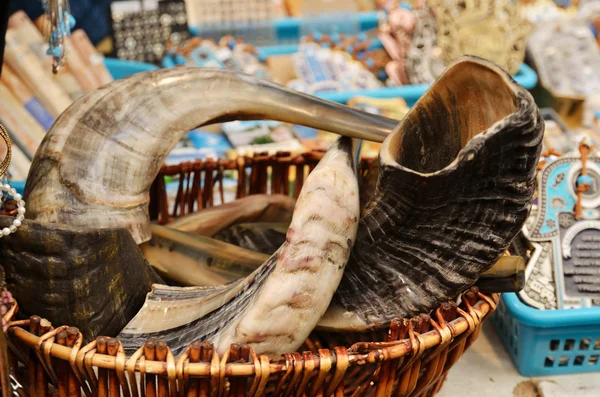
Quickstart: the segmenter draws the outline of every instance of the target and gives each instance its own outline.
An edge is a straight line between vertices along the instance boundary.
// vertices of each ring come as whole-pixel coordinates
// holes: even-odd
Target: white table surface
[[[486,321],[478,338],[474,344],[452,368],[445,383],[437,397],[573,397],[600,397],[600,372],[594,373],[533,378],[526,378],[519,374],[501,340],[490,322]]]

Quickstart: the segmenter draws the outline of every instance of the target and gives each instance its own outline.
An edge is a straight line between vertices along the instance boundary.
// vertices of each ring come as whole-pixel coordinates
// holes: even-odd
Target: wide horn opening
[[[487,130],[493,125],[518,110],[517,91],[518,87],[503,70],[489,63],[479,61],[474,58],[466,58],[458,61],[451,66],[436,80],[428,91],[415,105],[382,148],[382,158],[385,163],[394,162],[399,165],[420,173],[432,173],[440,170],[451,164],[465,145],[475,136]]]

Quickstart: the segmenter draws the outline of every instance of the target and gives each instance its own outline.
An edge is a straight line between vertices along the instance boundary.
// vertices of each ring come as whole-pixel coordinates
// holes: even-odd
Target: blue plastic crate
[[[136,61],[122,60],[111,58],[105,58],[104,63],[114,79],[118,79],[130,76],[135,73],[159,69],[154,65]],[[23,194],[25,186],[25,181],[11,181],[11,186],[15,188],[20,194]]]
[[[115,79],[119,79],[124,78],[136,73],[159,69],[156,65],[136,61],[115,59],[116,58],[105,58],[104,61],[105,65],[113,77]]]
[[[499,333],[505,345],[520,373],[525,376],[538,376],[593,372],[600,372],[600,308],[591,308],[560,310],[539,310],[526,305],[520,301],[516,294],[512,293],[503,294],[497,309],[492,318],[492,322]]]
[[[377,28],[380,21],[384,20],[386,13],[382,11],[372,11],[374,12],[351,13],[335,13],[314,15],[296,18],[283,18],[270,21],[257,21],[250,23],[220,23],[211,25],[189,26],[190,33],[194,36],[217,39],[228,34],[243,38],[248,42],[255,45],[278,45],[294,43],[298,43],[303,35],[319,32],[325,34],[338,34],[351,35]]]

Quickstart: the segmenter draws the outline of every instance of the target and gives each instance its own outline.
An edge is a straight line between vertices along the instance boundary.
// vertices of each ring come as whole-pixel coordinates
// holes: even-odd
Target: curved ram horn
[[[150,223],[148,217],[149,189],[168,153],[189,130],[212,123],[247,119],[269,119],[304,125],[356,138],[378,141],[382,141],[398,122],[380,117],[290,90],[275,84],[227,70],[186,67],[170,69],[140,73],[126,79],[115,81],[79,99],[60,116],[46,136],[34,158],[26,186],[25,197],[28,203],[29,218],[42,222],[66,224],[75,226],[126,227],[138,244],[150,239]]]
[[[445,301],[452,299],[471,285],[502,256],[527,219],[536,185],[536,168],[541,150],[544,126],[539,110],[529,92],[514,81],[508,73],[493,63],[468,55],[456,61],[439,77],[383,143],[380,152],[377,186],[361,217],[356,243],[330,310],[319,324],[324,328],[347,329],[363,329],[387,325],[391,320],[430,311]]]

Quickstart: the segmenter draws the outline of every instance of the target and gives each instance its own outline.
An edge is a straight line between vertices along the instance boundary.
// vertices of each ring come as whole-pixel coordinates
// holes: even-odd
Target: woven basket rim
[[[252,362],[244,363],[228,363],[230,348],[220,357],[215,351],[210,362],[190,362],[188,356],[189,346],[176,361],[169,348],[166,361],[140,360],[144,346],[127,358],[120,344],[116,355],[101,354],[96,352],[96,340],[82,346],[83,338],[80,332],[73,348],[55,343],[54,336],[61,330],[66,330],[68,326],[57,327],[42,336],[37,336],[24,329],[31,320],[8,321],[8,335],[14,337],[27,346],[36,350],[47,357],[65,361],[82,366],[86,365],[113,370],[121,368],[131,372],[140,372],[171,377],[180,376],[214,376],[216,370],[224,376],[252,376],[266,371],[270,374],[287,371],[291,364],[290,359],[294,361],[310,359],[315,370],[319,370],[322,360],[326,361],[328,366],[335,364],[337,357],[343,358],[347,366],[372,364],[396,359],[410,355],[414,358],[435,347],[441,348],[449,346],[455,339],[470,334],[495,310],[500,294],[485,295],[478,292],[477,302],[471,305],[463,298],[467,311],[458,308],[458,317],[450,322],[445,322],[439,308],[435,312],[436,321],[431,317],[432,330],[422,334],[413,331],[409,324],[409,338],[390,342],[359,342],[349,347],[336,347],[332,349],[319,349],[317,354],[310,352],[287,353],[271,359],[265,355],[258,355],[250,348]],[[4,317],[7,321],[15,316],[18,309],[18,303],[14,300],[11,309]]]

